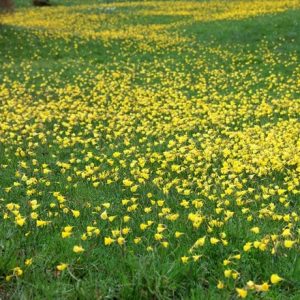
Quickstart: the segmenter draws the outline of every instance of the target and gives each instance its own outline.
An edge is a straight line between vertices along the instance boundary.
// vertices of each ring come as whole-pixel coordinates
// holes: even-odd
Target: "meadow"
[[[295,0],[127,1],[53,0],[51,7],[33,8],[28,0],[16,0],[14,12],[0,15],[0,299],[300,299],[300,122],[300,2]]]

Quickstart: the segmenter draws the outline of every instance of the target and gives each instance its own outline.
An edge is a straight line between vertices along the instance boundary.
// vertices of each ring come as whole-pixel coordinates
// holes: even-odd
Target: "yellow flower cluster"
[[[3,17],[3,23],[31,31],[45,47],[50,40],[76,41],[73,47],[83,47],[87,40],[101,41],[108,47],[119,40],[124,59],[97,64],[91,59],[84,67],[82,58],[69,63],[79,70],[70,81],[62,81],[68,64],[57,70],[34,69],[34,60],[24,60],[19,66],[20,77],[12,76],[19,62],[10,59],[3,66],[3,80],[0,84],[0,178],[6,178],[0,184],[0,212],[5,228],[12,228],[17,236],[25,239],[23,246],[42,239],[46,236],[68,246],[67,257],[59,258],[52,267],[59,274],[72,269],[72,264],[79,264],[82,257],[90,257],[98,247],[110,251],[117,248],[122,253],[169,255],[182,267],[201,268],[204,263],[218,266],[213,278],[219,290],[228,288],[243,299],[250,293],[265,293],[275,284],[285,284],[285,274],[277,275],[276,264],[268,266],[270,273],[250,278],[246,267],[253,258],[272,257],[283,260],[299,250],[300,240],[299,220],[300,150],[299,58],[293,50],[283,55],[276,50],[286,42],[283,38],[275,45],[266,40],[260,41],[257,50],[247,51],[239,45],[219,46],[213,43],[206,45],[196,42],[195,37],[182,34],[181,29],[195,22],[246,18],[260,14],[279,12],[300,6],[297,1],[256,1],[155,2],[151,1],[128,3],[52,7],[46,10],[24,9]],[[33,258],[21,261],[6,276],[7,281],[24,275],[35,262],[35,256],[43,257],[45,249],[40,246],[39,251],[28,250]],[[138,24],[139,20],[161,15],[175,17],[169,24]],[[130,58],[131,51],[155,54],[152,60],[142,59],[135,61]],[[182,60],[167,55],[168,51],[181,55]],[[276,67],[280,64],[287,72],[279,72]]]
[[[45,11],[37,10],[33,8],[25,8],[10,16],[5,16],[4,20],[4,24],[29,28],[33,29],[37,34],[46,37],[62,37],[69,39],[73,36],[78,36],[84,39],[101,39],[107,43],[115,39],[134,40],[138,43],[141,50],[151,51],[153,41],[157,48],[166,48],[184,42],[188,41],[188,39],[178,34],[178,29],[182,28],[186,25],[194,21],[212,21],[217,20],[240,19],[246,18],[262,14],[283,12],[288,9],[300,7],[297,0],[277,0],[231,1],[225,4],[218,0],[214,0],[207,2],[187,1],[174,3],[173,1],[159,1],[125,2],[111,4],[91,5],[91,4],[72,6],[61,6],[50,8]],[[167,24],[137,24],[141,19],[146,17],[161,16],[161,15],[174,17],[174,22]]]

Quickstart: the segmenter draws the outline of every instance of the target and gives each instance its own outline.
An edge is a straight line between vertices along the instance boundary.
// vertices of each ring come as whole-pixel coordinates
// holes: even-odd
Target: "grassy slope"
[[[51,269],[44,269],[45,265],[54,265],[64,259],[64,254],[57,257],[56,252],[67,252],[72,244],[59,238],[51,238],[49,231],[47,235],[37,234],[30,245],[22,235],[17,235],[11,227],[5,225],[0,227],[0,248],[6,249],[1,258],[0,272],[5,272],[18,256],[26,257],[26,252],[35,248],[43,253],[43,257],[38,258],[34,271],[12,283],[1,284],[0,293],[3,298],[26,299],[87,299],[104,296],[108,298],[137,299],[141,298],[150,299],[158,298],[215,299],[222,298],[229,299],[233,296],[228,292],[220,293],[214,286],[215,282],[209,274],[212,270],[222,272],[222,268],[213,264],[214,259],[219,253],[212,254],[210,262],[198,269],[180,264],[172,258],[181,250],[176,248],[172,254],[160,250],[159,255],[148,254],[143,256],[122,253],[119,249],[113,249],[109,252],[101,248],[94,248],[88,257],[83,257],[80,264],[72,270],[72,274],[67,273],[57,278]],[[119,51],[121,46],[116,42],[107,48],[100,41],[84,41],[76,51],[73,47],[73,39],[68,42],[59,39],[46,42],[42,41],[29,30],[11,27],[1,27],[0,32],[0,50],[15,62],[8,75],[18,81],[22,81],[24,75],[22,67],[17,64],[23,61],[33,61],[27,84],[34,94],[36,90],[31,85],[46,81],[58,87],[60,83],[70,83],[87,69],[97,71],[99,65],[110,68],[114,55],[120,63],[129,59],[130,63],[151,62],[154,58],[159,59],[175,58],[182,64],[189,50],[183,50],[182,56],[170,51],[153,54],[138,53],[133,57]],[[281,14],[261,16],[249,19],[236,21],[217,21],[204,23],[198,22],[184,29],[187,37],[191,35],[195,37],[200,45],[210,44],[216,47],[230,48],[231,43],[238,45],[241,52],[255,53],[256,67],[264,69],[268,73],[268,66],[264,66],[258,55],[260,41],[267,40],[275,44],[284,37],[285,43],[275,50],[283,57],[292,50],[300,54],[300,11],[290,11]],[[284,289],[275,289],[266,297],[277,299],[299,299],[299,293],[300,261],[296,253],[292,253],[293,260],[280,260],[277,265],[279,273],[288,278],[294,278]],[[83,183],[75,190],[69,189],[68,193],[81,199],[87,197],[96,204],[99,198]],[[249,260],[249,270],[244,270],[255,277],[255,264],[259,269],[260,259],[266,259],[261,271],[267,275],[270,271],[267,265],[274,263],[272,257],[267,258],[263,257]],[[1,185],[5,186],[10,183],[15,168],[9,168],[3,172]],[[103,193],[103,197],[123,196],[123,192],[116,187],[113,196],[111,189]],[[236,239],[243,233],[243,226],[239,224],[232,224],[232,231],[241,230]],[[57,176],[57,187],[63,188],[65,178]],[[279,66],[278,72],[289,74],[292,70]],[[0,150],[0,160],[7,163],[3,147]],[[50,153],[46,157],[40,154],[40,160],[48,161]],[[39,55],[36,59],[31,56],[38,48]],[[13,159],[9,163],[15,167],[18,162]],[[153,22],[164,22],[155,18]],[[18,1],[22,6],[26,1]],[[214,56],[206,59],[215,60]],[[220,59],[220,66],[225,62]],[[14,197],[23,196],[15,193]],[[21,43],[22,47],[15,46]],[[42,152],[49,149],[41,149]]]

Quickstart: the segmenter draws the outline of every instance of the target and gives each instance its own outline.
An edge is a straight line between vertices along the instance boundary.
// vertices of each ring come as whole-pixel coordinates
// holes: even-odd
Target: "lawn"
[[[295,0],[131,1],[53,0],[51,7],[38,8],[30,6],[30,1],[17,0],[14,12],[0,15],[0,299],[293,299],[300,299],[300,63],[300,2]]]

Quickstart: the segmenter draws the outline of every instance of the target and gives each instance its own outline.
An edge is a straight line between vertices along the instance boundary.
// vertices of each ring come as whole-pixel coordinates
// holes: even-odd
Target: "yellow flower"
[[[192,257],[195,262],[199,260],[201,256],[202,255],[193,255]]]
[[[130,216],[125,216],[124,215],[123,220],[125,223],[129,221],[130,220]]]
[[[247,290],[246,290],[242,288],[236,288],[236,290],[238,294],[239,297],[242,298],[246,298],[247,296]]]
[[[107,245],[111,245],[115,240],[110,237],[105,237],[104,240],[104,244]]]
[[[264,243],[260,243],[259,245],[259,249],[262,251],[265,251],[267,246],[268,245]]]
[[[163,232],[166,228],[166,226],[165,228],[163,224],[158,224],[157,228],[157,232],[159,233]]]
[[[121,230],[122,234],[126,235],[130,232],[130,228],[126,227]]]
[[[243,250],[246,252],[250,250],[252,246],[252,243],[251,242],[247,242],[243,247]]]
[[[189,259],[190,258],[186,256],[182,256],[181,259],[182,263],[187,263]]]
[[[223,239],[222,238],[222,242],[224,246],[227,246],[228,245],[228,241]]]
[[[125,239],[123,237],[119,237],[117,240],[117,243],[120,245],[124,245],[125,243]]]
[[[224,287],[224,283],[223,282],[219,280],[217,286],[218,289],[223,289]]]
[[[143,223],[141,225],[140,223],[140,228],[143,232],[148,226],[148,225],[144,223]]]
[[[88,231],[86,232],[91,232],[95,230],[97,228],[94,226],[87,226],[86,230]]]
[[[80,253],[84,252],[84,248],[81,246],[75,245],[73,248],[73,252],[78,253]]]
[[[237,279],[239,275],[239,273],[237,272],[232,272],[232,277],[233,279]]]
[[[17,225],[22,227],[23,226],[24,226],[26,218],[18,217],[17,217],[15,222],[16,222]]]
[[[128,179],[124,179],[123,182],[124,186],[129,187],[133,185],[133,182],[132,181]]]
[[[80,211],[76,210],[71,210],[74,217],[77,218],[80,216]]]
[[[175,233],[175,237],[178,238],[182,235],[184,234],[184,233],[177,231]]]
[[[257,248],[255,249],[260,248],[258,247],[262,244],[261,243],[260,241],[254,241],[253,244],[254,248]]]
[[[253,227],[252,229],[251,227],[251,231],[256,234],[258,234],[260,231],[259,227]]]
[[[289,240],[285,240],[284,243],[284,247],[287,248],[292,248],[293,244],[294,246],[295,241]]]
[[[68,266],[68,264],[64,263],[62,263],[56,266],[57,270],[61,271],[65,270]]]
[[[109,216],[108,219],[110,222],[113,222],[116,217],[117,216]]]
[[[195,242],[194,247],[196,247],[203,246],[205,243],[206,237],[205,236],[201,238],[200,238]]]
[[[141,238],[140,237],[136,237],[135,239],[134,237],[134,243],[137,244],[141,242]]]
[[[47,225],[48,225],[49,221],[40,220],[36,220],[36,226],[39,227],[43,227]]]
[[[167,241],[163,241],[162,243],[161,241],[161,244],[164,248],[168,248],[169,247],[169,243]]]
[[[261,292],[265,292],[269,290],[269,284],[266,282],[262,283],[264,284],[259,285],[255,285],[256,290]]]
[[[99,235],[101,231],[99,230],[101,229],[96,228],[94,231],[94,233],[97,237]]]
[[[270,278],[270,280],[272,284],[276,284],[284,279],[282,278],[277,274],[272,274]]]
[[[30,217],[34,220],[36,220],[38,218],[38,214],[36,212],[32,212],[30,215]]]
[[[66,201],[64,196],[60,195],[59,194],[56,198],[59,203],[61,204],[65,202]]]
[[[112,230],[112,236],[115,238],[121,235],[121,231],[119,230]]]
[[[62,238],[67,238],[71,236],[72,234],[72,232],[68,232],[64,231],[61,233]]]
[[[216,238],[212,237],[211,239],[210,237],[210,243],[213,245],[217,244],[220,240]]]
[[[25,265],[28,266],[30,266],[32,263],[33,259],[31,257],[30,259],[26,259],[25,261]]]
[[[247,282],[247,287],[250,289],[254,289],[255,287],[255,283],[254,282],[250,280],[250,281]]]
[[[163,235],[159,233],[156,233],[154,236],[155,240],[162,240],[163,239]]]
[[[13,203],[8,203],[6,206],[7,209],[11,211],[15,208],[15,204]]]
[[[16,276],[21,276],[23,274],[23,270],[19,267],[15,267],[14,269],[13,267],[13,274]]]
[[[130,190],[132,191],[130,192],[134,192],[133,193],[137,191],[138,187],[138,185],[133,185],[135,186],[132,186]]]
[[[290,228],[287,228],[283,230],[282,235],[283,237],[287,237],[291,236]]]
[[[37,200],[32,200],[31,202],[30,200],[30,205],[32,209],[32,210],[36,210],[40,205],[38,204]]]
[[[224,276],[227,278],[231,277],[232,271],[233,270],[228,269],[224,271]]]
[[[230,260],[226,259],[224,260],[223,261],[223,265],[226,266],[230,264],[232,262]]]
[[[64,229],[65,232],[71,232],[73,228],[73,226],[67,225],[69,226],[65,226]]]
[[[106,210],[100,215],[101,219],[106,220],[108,218],[108,214],[107,214]]]
[[[261,290],[265,292],[269,290],[269,284],[266,282],[261,285]]]
[[[165,201],[163,200],[158,200],[157,203],[158,206],[161,207],[163,206]]]

